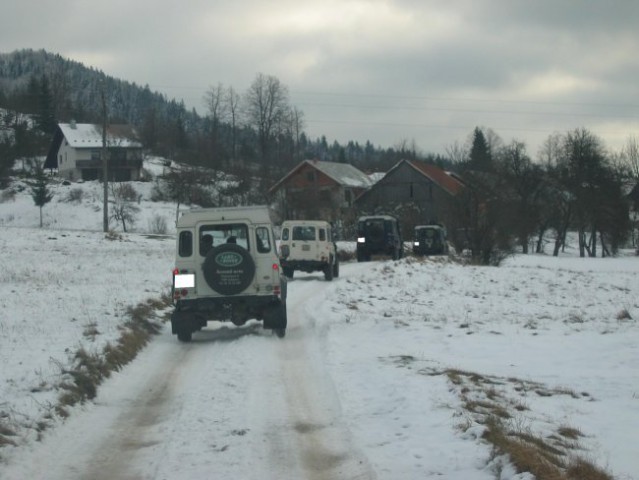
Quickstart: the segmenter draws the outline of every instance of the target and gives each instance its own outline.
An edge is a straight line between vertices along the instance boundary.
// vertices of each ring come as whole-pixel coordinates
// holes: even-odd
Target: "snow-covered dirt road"
[[[529,472],[517,472],[507,456],[498,454],[484,438],[487,416],[473,407],[497,408],[507,431],[541,439],[565,450],[565,458],[585,458],[621,480],[638,480],[636,420],[639,414],[638,335],[639,262],[635,256],[602,259],[560,258],[532,255],[515,257],[498,268],[462,265],[441,259],[342,264],[340,277],[328,283],[319,275],[296,275],[289,287],[289,328],[286,338],[279,339],[256,323],[241,328],[217,324],[195,335],[192,344],[180,344],[167,328],[129,365],[102,385],[94,401],[72,409],[70,418],[43,431],[41,440],[12,436],[17,445],[4,446],[0,480],[45,479],[317,479],[374,479],[520,480],[531,477]],[[44,365],[60,348],[53,335],[21,330],[4,320],[4,368],[15,373],[6,376],[7,392],[27,390],[25,395],[10,398],[16,420],[27,400],[45,405],[47,397],[25,378],[26,351],[41,357],[27,365]],[[114,289],[104,289],[104,297],[81,295],[82,302],[59,302],[53,294],[45,298],[68,313],[51,317],[54,325],[76,332],[84,311],[90,313],[102,331],[117,316],[106,308]],[[11,309],[12,287],[5,288],[6,312],[18,312],[20,321],[26,324],[30,314],[55,333],[38,314],[40,308]],[[93,256],[107,258],[133,250],[137,243],[100,244]],[[138,263],[129,255],[125,260],[161,286],[164,271],[140,268],[158,255],[148,254]],[[146,294],[140,277],[123,285],[136,295]],[[486,381],[459,384],[445,372]],[[67,269],[51,267],[37,278],[58,279],[52,272]],[[562,439],[562,431],[577,432],[577,444]],[[6,339],[22,340],[22,349],[8,349]],[[75,238],[75,234],[54,241],[59,249]],[[31,343],[46,338],[53,346],[36,348]],[[22,270],[10,265],[14,283]],[[69,287],[63,282],[47,281],[55,286]],[[33,284],[42,295],[42,284]]]
[[[344,266],[341,278],[326,283],[321,275],[299,275],[289,285],[288,313],[289,325],[286,338],[279,339],[256,322],[239,328],[228,324],[210,323],[208,328],[195,334],[190,344],[180,344],[168,328],[130,365],[103,384],[95,402],[74,413],[66,423],[45,436],[44,441],[17,458],[6,474],[6,478],[89,479],[202,479],[206,478],[277,479],[376,479],[367,459],[357,447],[343,421],[338,395],[326,368],[324,338],[314,316],[321,310],[318,306],[338,283],[369,266],[353,264]]]

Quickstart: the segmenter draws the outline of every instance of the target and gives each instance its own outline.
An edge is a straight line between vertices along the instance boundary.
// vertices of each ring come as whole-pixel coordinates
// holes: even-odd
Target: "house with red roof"
[[[354,216],[353,203],[358,196],[371,187],[373,180],[366,174],[350,164],[315,160],[305,160],[295,167],[269,189],[269,194],[278,206],[282,220],[323,220],[340,223],[345,221]]]
[[[415,160],[401,160],[396,164],[379,180],[355,200],[355,205],[360,214],[365,215],[386,213],[395,215],[400,219],[403,231],[410,232],[415,225],[437,223],[446,226],[446,218],[450,213],[450,207],[453,200],[464,188],[464,182],[460,177],[433,164]]]

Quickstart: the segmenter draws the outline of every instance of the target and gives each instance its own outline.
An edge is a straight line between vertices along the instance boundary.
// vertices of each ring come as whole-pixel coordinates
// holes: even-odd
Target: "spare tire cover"
[[[384,238],[384,230],[382,226],[375,224],[368,227],[367,232],[371,241],[375,243],[379,243],[383,242]]]
[[[207,255],[202,265],[203,274],[207,284],[215,291],[223,295],[229,295],[238,294],[244,291],[252,282],[255,274],[255,264],[251,256],[247,250],[239,245],[235,244],[223,244],[212,249]]]

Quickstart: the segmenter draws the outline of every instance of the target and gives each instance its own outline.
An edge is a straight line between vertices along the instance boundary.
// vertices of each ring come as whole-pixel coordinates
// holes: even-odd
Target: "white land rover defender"
[[[267,207],[263,206],[196,209],[183,214],[177,222],[177,243],[175,267],[173,274],[173,302],[175,307],[171,317],[172,331],[180,341],[190,342],[193,332],[200,330],[211,320],[230,321],[237,325],[242,325],[249,319],[262,320],[264,328],[273,330],[280,338],[284,336],[287,325],[286,304],[286,278],[281,274],[272,225]]]
[[[330,223],[323,221],[307,221],[297,220],[295,221],[285,221],[281,228],[280,251],[280,263],[285,276],[292,278],[295,270],[310,272],[319,271],[323,272],[326,280],[330,281],[339,275],[339,261]]]

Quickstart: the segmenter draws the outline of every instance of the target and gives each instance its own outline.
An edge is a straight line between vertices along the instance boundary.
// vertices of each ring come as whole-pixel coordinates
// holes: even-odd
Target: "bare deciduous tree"
[[[562,135],[558,133],[552,133],[543,143],[538,152],[538,158],[542,165],[547,169],[556,166],[561,152]]]
[[[447,224],[451,240],[458,251],[469,249],[472,261],[484,265],[499,265],[505,258],[513,253],[513,236],[511,219],[513,214],[512,202],[505,194],[505,182],[496,174],[476,171],[465,171],[464,176],[468,183],[464,189],[456,196],[451,204]]]
[[[541,193],[542,179],[541,169],[538,165],[534,165],[527,154],[525,145],[522,141],[513,140],[509,145],[500,149],[498,156],[500,170],[507,182],[508,187],[512,190],[515,213],[513,217],[514,229],[524,253],[528,253],[529,241],[539,224],[539,216],[540,208],[538,200]]]
[[[449,159],[453,164],[462,165],[468,162],[469,156],[469,151],[468,147],[461,143],[456,141],[450,145],[445,148],[446,153]]]
[[[639,139],[634,136],[630,136],[627,140],[626,144],[622,150],[622,154],[629,168],[634,179],[639,181]]]
[[[627,235],[629,228],[627,205],[623,196],[620,180],[612,168],[601,140],[585,128],[581,128],[567,133],[564,137],[562,153],[558,166],[560,178],[564,187],[574,198],[574,227],[578,230],[580,255],[597,256],[598,242],[601,242],[602,254],[613,253]],[[608,239],[611,249],[604,243]]]
[[[302,111],[296,107],[293,107],[290,112],[291,116],[292,133],[293,137],[294,145],[294,160],[297,162],[302,160],[301,155],[300,141],[304,128],[304,115]]]
[[[226,106],[227,106],[226,110],[231,128],[231,157],[234,162],[237,160],[237,129],[239,118],[239,114],[240,96],[232,86],[227,89],[225,98]]]
[[[112,205],[109,218],[121,224],[124,232],[127,232],[127,227],[133,226],[136,220],[136,216],[140,209],[137,205],[138,195],[134,188],[129,183],[120,183],[110,182]]]
[[[210,143],[212,158],[212,162],[214,166],[218,166],[219,162],[219,154],[220,148],[219,143],[220,131],[220,124],[224,118],[227,105],[225,101],[225,90],[222,84],[218,83],[215,87],[211,86],[204,96],[211,124],[210,127]]]
[[[163,197],[176,202],[176,223],[178,221],[180,208],[183,204],[197,204],[201,206],[212,206],[210,198],[207,198],[208,194],[203,188],[214,184],[215,180],[208,170],[199,169],[195,167],[181,169],[171,169],[162,176],[161,183],[158,187],[159,192]]]
[[[258,74],[246,93],[245,102],[247,121],[257,131],[258,135],[260,152],[263,160],[268,159],[270,151],[270,146],[279,123],[289,110],[290,112],[288,90],[277,77]]]

